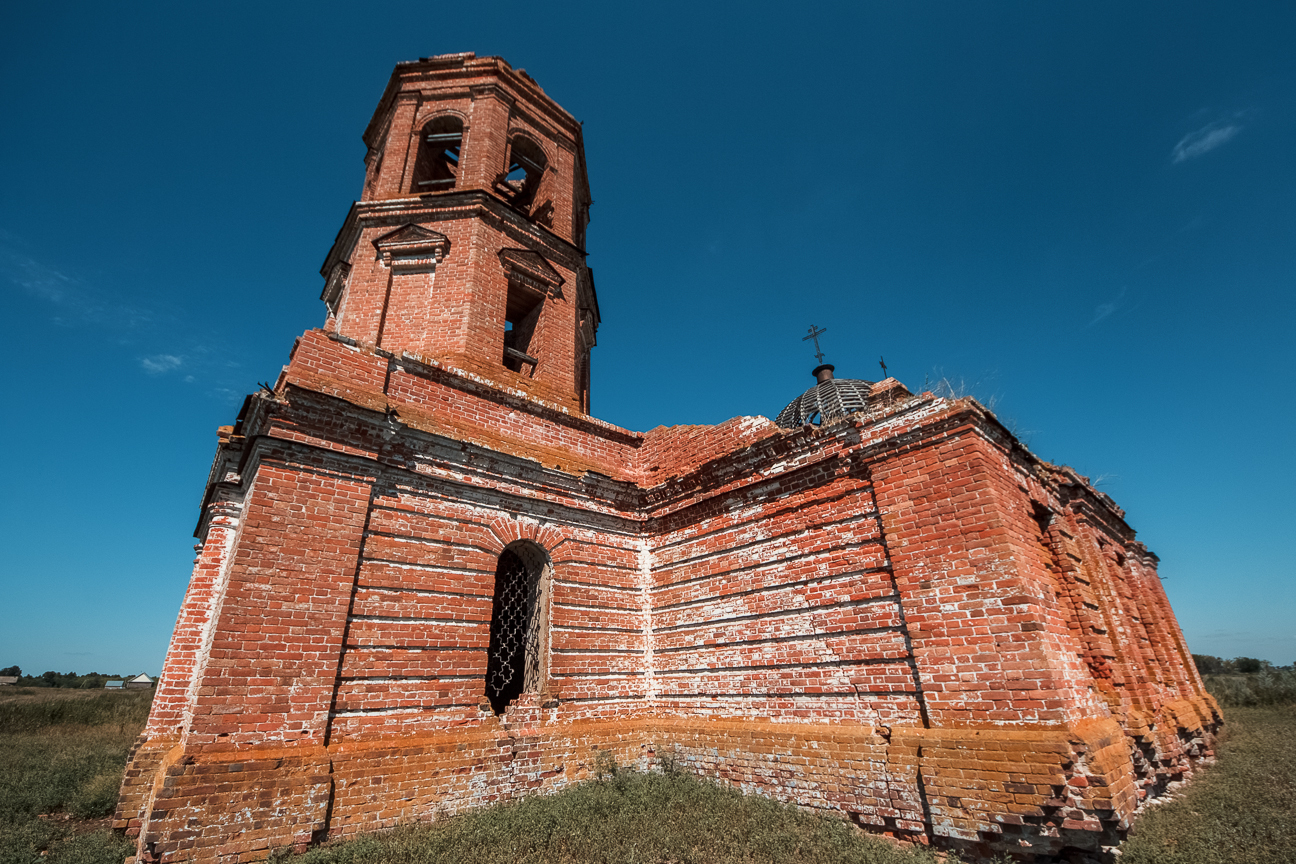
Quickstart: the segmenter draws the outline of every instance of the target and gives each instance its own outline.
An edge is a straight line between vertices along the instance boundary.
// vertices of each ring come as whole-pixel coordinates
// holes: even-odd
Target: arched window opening
[[[501,553],[497,566],[485,686],[487,696],[495,713],[500,715],[520,694],[539,692],[546,676],[548,601],[550,577],[548,556],[537,544],[527,541],[520,541],[509,546]]]
[[[516,136],[511,143],[507,168],[497,185],[515,207],[524,211],[529,211],[539,189],[547,164],[547,159],[542,149],[534,142],[524,136]]]
[[[434,119],[424,126],[421,136],[411,192],[418,193],[445,191],[454,188],[458,174],[460,151],[463,134],[463,123],[459,118],[452,116],[442,116]]]

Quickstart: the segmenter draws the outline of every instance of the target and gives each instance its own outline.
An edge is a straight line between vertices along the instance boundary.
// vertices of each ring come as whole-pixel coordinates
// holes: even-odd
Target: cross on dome
[[[808,330],[808,335],[803,337],[803,341],[807,341],[813,339],[816,351],[815,355],[819,363],[822,364],[824,355],[820,347],[818,337],[827,332],[827,328],[820,329],[812,324]]]

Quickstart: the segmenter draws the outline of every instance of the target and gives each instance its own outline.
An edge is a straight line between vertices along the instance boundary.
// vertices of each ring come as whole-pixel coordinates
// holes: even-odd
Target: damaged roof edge
[[[421,69],[431,72],[444,71],[448,73],[475,74],[487,74],[493,69],[504,82],[533,99],[548,113],[568,127],[567,131],[580,143],[582,123],[548,95],[537,81],[523,69],[516,69],[500,56],[477,56],[472,51],[463,53],[440,55],[412,61],[397,61],[376,108],[362,135],[362,141],[370,148],[375,147],[377,137],[402,85],[404,79]]]

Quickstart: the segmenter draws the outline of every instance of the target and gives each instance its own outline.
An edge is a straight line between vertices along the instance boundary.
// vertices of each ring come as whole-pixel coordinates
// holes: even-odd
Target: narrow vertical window
[[[514,372],[522,372],[525,365],[533,375],[539,360],[531,354],[531,344],[544,304],[545,295],[531,285],[519,279],[510,279],[506,304],[503,364]]]
[[[419,149],[410,192],[419,193],[446,191],[454,188],[458,174],[460,153],[463,134],[463,122],[454,116],[442,116],[434,119],[425,125],[420,135]]]
[[[497,565],[485,687],[487,696],[495,713],[500,715],[520,694],[539,692],[546,676],[549,569],[548,555],[537,545],[527,540],[509,545],[501,554]]]
[[[561,287],[565,280],[539,253],[527,249],[505,248],[498,253],[507,275],[507,293],[505,299],[501,363],[509,370],[536,377],[543,364],[554,359],[552,355],[545,357],[544,346],[553,344],[552,327],[558,326],[554,320],[547,318],[544,312],[549,297],[562,298]]]

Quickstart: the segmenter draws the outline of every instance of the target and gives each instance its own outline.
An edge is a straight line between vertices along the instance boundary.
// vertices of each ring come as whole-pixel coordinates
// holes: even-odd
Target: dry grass
[[[1296,704],[1296,667],[1265,668],[1257,673],[1245,674],[1210,674],[1203,676],[1207,689],[1224,708],[1275,706]]]
[[[1139,818],[1130,838],[1122,847],[1121,864],[1278,864],[1296,861],[1296,707],[1230,708],[1226,715],[1227,736],[1221,746],[1218,764],[1204,771],[1176,800],[1152,809]]]
[[[115,805],[129,748],[145,724],[152,691],[108,693],[102,691],[8,688],[0,698],[0,864],[120,864],[133,845],[113,835],[108,824]]]

